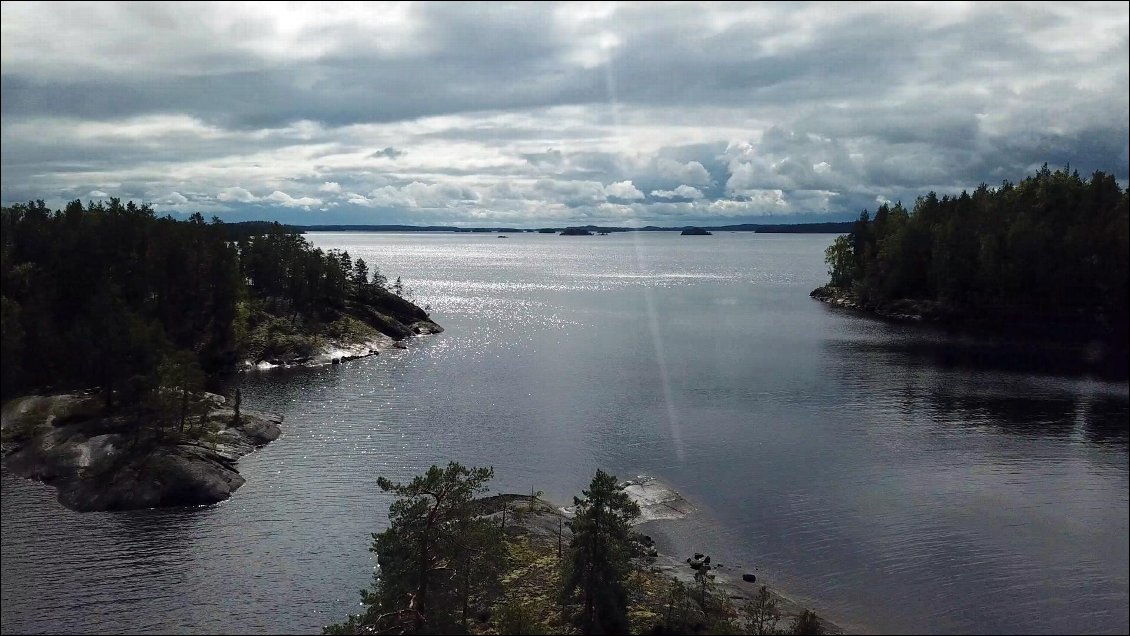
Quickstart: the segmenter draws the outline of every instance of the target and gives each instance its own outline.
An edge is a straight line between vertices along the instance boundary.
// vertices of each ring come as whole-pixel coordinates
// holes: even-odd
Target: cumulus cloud
[[[451,184],[428,184],[417,181],[402,186],[387,185],[373,190],[367,197],[354,193],[347,194],[347,202],[366,207],[402,208],[444,208],[461,203],[474,202],[479,198],[474,191]]]
[[[697,188],[685,184],[679,186],[673,190],[654,190],[650,193],[652,197],[664,199],[682,199],[695,200],[703,198],[703,193]]]
[[[1110,171],[1125,185],[1130,177],[1130,7],[1122,2],[1071,8],[1040,4],[598,4],[439,5],[275,4],[268,5],[100,3],[56,9],[50,4],[4,3],[0,46],[0,197],[6,203],[43,197],[56,206],[71,198],[116,196],[153,201],[159,210],[216,212],[225,218],[331,222],[476,223],[492,220],[513,224],[588,222],[709,224],[712,219],[787,220],[851,218],[878,200],[909,200],[930,189],[943,193],[1021,178],[1043,163]]]
[[[304,197],[296,198],[282,191],[276,190],[269,195],[264,199],[285,207],[298,207],[307,208],[313,206],[318,206],[322,204],[322,200],[311,197]]]
[[[637,188],[633,184],[629,179],[621,182],[612,183],[605,187],[605,192],[608,197],[612,197],[620,199],[631,200],[644,199],[644,194]]]
[[[697,161],[690,161],[684,164],[667,158],[660,158],[657,163],[658,172],[662,176],[688,185],[706,185],[711,182],[711,178],[703,164]]]
[[[220,190],[217,195],[218,200],[224,202],[236,202],[247,203],[256,201],[259,199],[246,189],[238,187],[228,187]]]

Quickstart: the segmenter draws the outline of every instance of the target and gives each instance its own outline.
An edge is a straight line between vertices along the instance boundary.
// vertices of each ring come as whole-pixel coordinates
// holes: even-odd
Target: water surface
[[[403,280],[448,331],[398,350],[336,367],[248,375],[242,381],[244,405],[285,414],[283,438],[239,462],[247,482],[228,503],[196,509],[78,514],[57,505],[52,488],[2,474],[3,632],[312,632],[357,610],[357,590],[369,583],[373,566],[368,534],[384,527],[389,498],[376,489],[376,477],[405,478],[448,459],[496,467],[495,490],[527,492],[534,488],[563,503],[585,486],[597,466],[625,477],[643,472],[663,478],[700,507],[695,517],[655,530],[663,546],[677,554],[706,550],[725,564],[750,569],[847,627],[883,632],[1124,632],[1128,631],[1128,483],[1127,384],[990,366],[945,351],[976,349],[978,343],[914,327],[884,323],[814,302],[807,293],[827,279],[822,253],[832,236],[727,234],[688,238],[666,233],[577,237],[546,235],[318,233],[309,237],[323,248],[343,248]]]

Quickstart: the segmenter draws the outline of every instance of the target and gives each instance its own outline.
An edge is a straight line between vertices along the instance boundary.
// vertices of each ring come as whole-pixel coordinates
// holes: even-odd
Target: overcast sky
[[[886,199],[909,202],[930,189],[943,193],[1025,177],[1043,163],[1112,172],[1127,185],[1129,3],[723,4],[317,4],[304,5],[141,3],[75,5],[22,3],[2,4],[2,111],[0,193],[5,204],[42,197],[51,204],[109,196],[151,201],[159,211],[212,213],[231,220],[266,218],[309,223],[390,223],[535,226],[587,223],[684,225],[850,218]]]

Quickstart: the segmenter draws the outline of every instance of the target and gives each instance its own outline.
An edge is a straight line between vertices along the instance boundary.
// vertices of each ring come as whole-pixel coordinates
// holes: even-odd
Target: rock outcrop
[[[246,482],[235,467],[238,458],[279,437],[281,416],[242,409],[237,422],[234,410],[224,407],[223,397],[209,394],[195,396],[197,408],[205,412],[186,421],[187,434],[166,430],[159,436],[138,434],[146,426],[137,412],[104,413],[101,396],[86,393],[49,396],[29,396],[13,400],[3,406],[4,460],[8,469],[20,476],[39,480],[57,487],[59,502],[77,511],[114,510],[210,504],[224,500]]]
[[[267,356],[256,356],[243,361],[243,370],[265,370],[277,367],[317,366],[337,364],[374,355],[391,347],[404,348],[403,342],[415,336],[443,333],[443,327],[431,320],[425,311],[413,303],[390,292],[382,291],[370,303],[347,302],[342,314],[363,324],[361,330],[345,335],[334,335],[318,332],[300,332],[285,342],[306,344]]]

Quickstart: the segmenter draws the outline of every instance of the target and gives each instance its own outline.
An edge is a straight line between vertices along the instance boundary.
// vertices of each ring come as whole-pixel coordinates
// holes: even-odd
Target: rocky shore
[[[657,545],[647,533],[662,529],[662,524],[682,519],[694,513],[695,507],[680,494],[658,480],[647,476],[640,476],[620,483],[621,488],[640,508],[641,513],[634,522],[640,547],[637,565],[643,580],[641,587],[655,591],[664,590],[672,578],[695,589],[701,584],[695,575],[706,576],[717,595],[725,595],[738,611],[753,602],[764,583],[751,571],[726,565],[724,558],[698,553],[683,558],[659,552]],[[501,520],[503,509],[507,510],[508,520],[505,525],[507,534],[527,536],[535,559],[542,552],[549,551],[548,561],[556,553],[559,532],[563,543],[567,544],[571,535],[565,522],[574,514],[571,506],[558,508],[542,500],[525,495],[504,494],[480,500],[485,515]],[[776,602],[781,614],[778,627],[783,629],[807,608],[780,592],[766,586],[771,598]],[[845,629],[823,617],[817,617],[824,634],[843,634]]]
[[[144,412],[126,409],[106,412],[102,396],[86,392],[45,396],[33,395],[11,400],[3,405],[0,420],[4,463],[15,475],[48,483],[58,489],[58,499],[64,506],[79,511],[115,510],[212,504],[226,499],[245,482],[236,467],[237,459],[280,437],[282,416],[241,409],[238,417],[222,396],[207,393],[194,395],[193,414],[186,422],[184,432],[147,426]]]
[[[441,333],[444,329],[413,303],[393,294],[385,293],[379,304],[367,304],[349,303],[344,314],[351,327],[347,333],[332,334],[322,333],[304,333],[284,339],[270,347],[271,353],[246,360],[242,363],[242,370],[267,370],[279,367],[319,366],[337,364],[375,355],[390,348],[406,349],[408,341],[415,336]]]
[[[817,288],[810,293],[811,297],[834,306],[868,312],[892,320],[907,322],[949,322],[959,317],[955,311],[943,304],[935,301],[925,300],[901,299],[878,305],[863,302],[857,295],[848,290],[827,285]]]
[[[236,467],[238,459],[280,436],[282,416],[241,409],[238,418],[223,396],[206,393],[192,395],[190,413],[181,427],[174,414],[177,400],[158,399],[164,406],[134,406],[107,411],[103,396],[95,392],[24,396],[4,403],[0,425],[0,450],[7,468],[19,476],[42,481],[57,488],[60,503],[77,511],[113,510],[213,504],[226,499],[245,482]],[[421,308],[392,293],[382,293],[377,303],[348,305],[339,320],[313,333],[301,334],[301,327],[287,321],[283,333],[266,336],[268,354],[244,361],[241,370],[262,370],[280,367],[332,365],[374,355],[390,348],[406,348],[409,338],[444,331]]]
[[[727,596],[738,608],[750,603],[764,584],[753,571],[727,566],[723,560],[697,552],[682,558],[659,552],[650,536],[641,533],[641,538],[648,550],[649,564],[652,571],[690,585],[697,585],[696,575],[706,576],[721,594]],[[695,512],[693,505],[676,491],[656,479],[646,476],[640,476],[620,484],[628,495],[639,506],[641,513],[636,522],[644,532],[665,522],[682,519]],[[784,627],[795,617],[807,609],[787,596],[766,586],[771,598],[775,599],[782,616],[779,626]],[[842,634],[845,630],[823,617],[818,618],[824,634]]]

